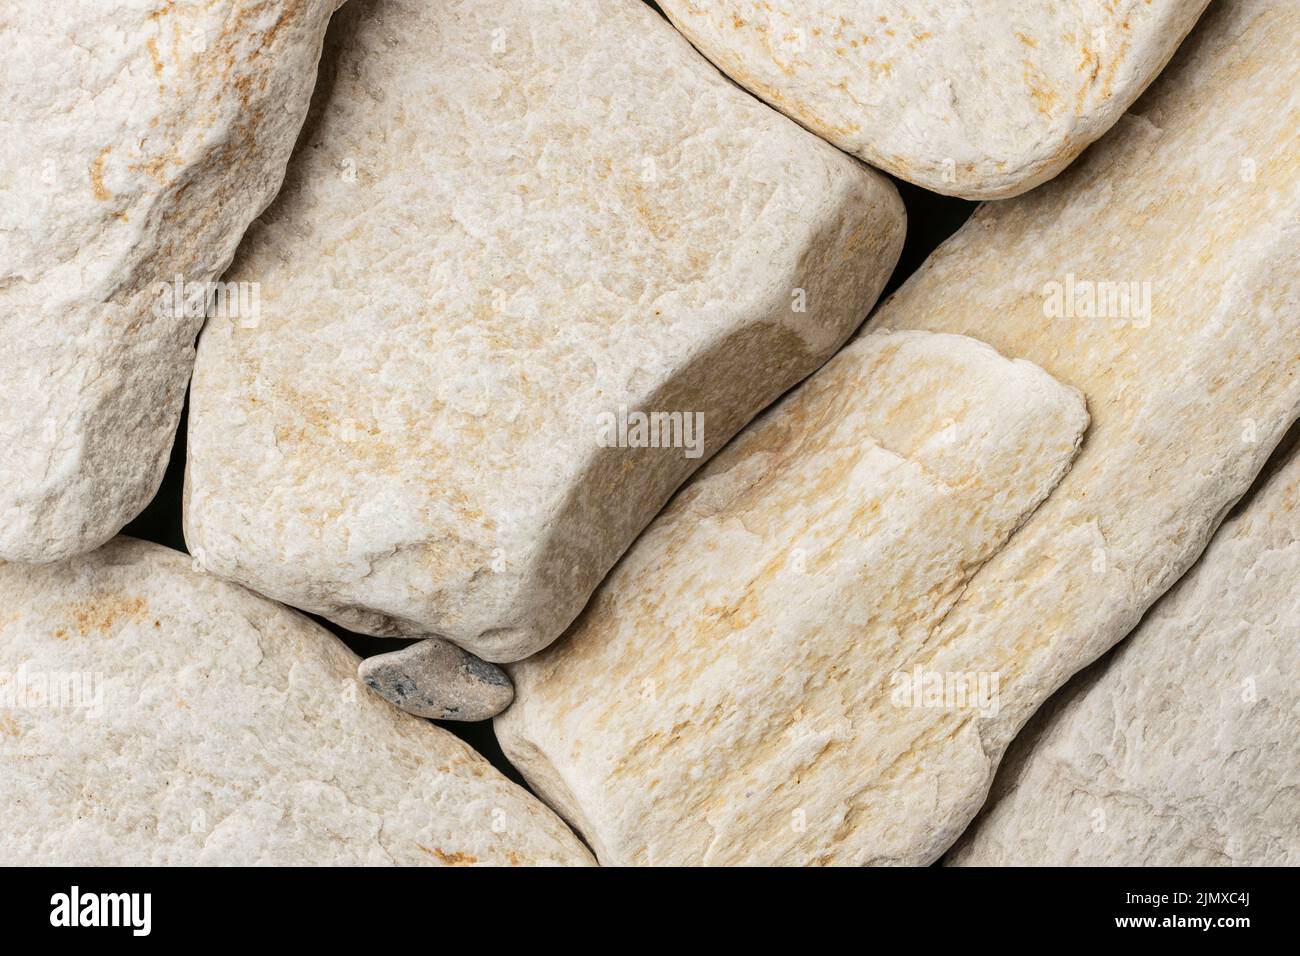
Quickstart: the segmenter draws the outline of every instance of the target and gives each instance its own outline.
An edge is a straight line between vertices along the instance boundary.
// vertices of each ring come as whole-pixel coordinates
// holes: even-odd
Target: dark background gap
[[[921,265],[931,252],[962,225],[975,209],[977,203],[933,193],[893,178],[906,207],[908,220],[905,244],[899,262],[884,290],[881,299],[893,292]],[[164,479],[155,497],[140,515],[123,529],[124,534],[187,552],[182,529],[182,503],[188,412],[187,400]],[[433,721],[463,739],[510,779],[525,787],[526,783],[502,753],[490,720],[476,723]],[[413,640],[374,637],[353,633],[315,615],[307,615],[343,640],[354,652],[363,657],[396,650],[411,644]],[[654,3],[646,0],[650,7],[659,10]]]

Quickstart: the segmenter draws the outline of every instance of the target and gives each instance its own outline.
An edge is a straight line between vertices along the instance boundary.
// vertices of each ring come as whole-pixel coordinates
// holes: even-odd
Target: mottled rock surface
[[[503,670],[448,642],[437,639],[427,639],[399,651],[373,656],[362,661],[358,668],[358,675],[367,686],[399,708],[415,715],[437,719],[464,721],[477,721],[491,718],[506,708],[513,698],[513,686]]]
[[[1067,470],[1088,421],[1081,397],[1028,363],[1008,361],[983,344],[964,337],[904,332],[865,336],[742,434],[660,516],[597,593],[571,632],[545,652],[511,667],[519,696],[496,724],[504,751],[542,796],[579,828],[606,864],[809,864],[874,862],[887,848],[868,822],[896,812],[924,820],[930,796],[921,792],[895,804],[890,769],[921,740],[949,735],[975,739],[974,714],[928,709],[913,724],[897,719],[891,678],[919,667],[944,671],[954,649],[936,655],[929,641],[982,562],[997,551]],[[970,773],[969,761],[936,769],[936,787]]]
[[[190,547],[213,572],[368,634],[443,637],[490,661],[516,660],[548,644],[568,625],[615,560],[685,478],[758,410],[825,360],[864,318],[898,256],[904,231],[902,205],[890,183],[735,88],[649,8],[633,0],[456,0],[437,4],[360,0],[341,10],[331,31],[318,99],[279,200],[250,231],[230,276],[262,282],[262,319],[256,330],[214,318],[200,343],[191,403],[186,534]],[[683,413],[680,448],[605,447],[602,419],[623,412]],[[704,420],[687,448],[685,424]]]
[[[141,511],[161,482],[179,419],[204,308],[205,286],[223,273],[246,226],[274,197],[309,103],[326,23],[338,0],[272,0],[256,4],[223,0],[201,4],[151,0],[99,0],[93,2],[5,0],[0,13],[0,211],[0,420],[0,560],[48,562],[98,547]],[[177,281],[194,295],[190,312],[165,300],[159,288]]]
[[[949,821],[936,829],[916,827],[909,858],[930,862],[961,832],[982,803],[1001,755],[1027,718],[1068,679],[1131,631],[1148,607],[1189,568],[1235,501],[1243,495],[1300,409],[1300,106],[1294,94],[1300,70],[1292,42],[1300,28],[1300,6],[1273,0],[1245,0],[1213,6],[1132,114],[1059,179],[1018,200],[983,206],[880,311],[880,326],[964,333],[984,340],[1006,355],[1027,358],[1085,394],[1093,424],[1071,472],[1004,550],[981,569],[936,636],[938,644],[970,643],[1001,672],[1002,710],[979,728],[979,748],[963,740],[933,740],[907,767],[919,776],[899,786],[899,799],[929,784],[925,768],[968,760],[987,769],[932,795],[931,819]],[[1088,289],[1108,306],[1089,308]]]
[[[1158,73],[1207,4],[1204,0],[948,0],[663,0],[659,5],[694,44],[740,84],[838,146],[895,175],[941,193],[972,198],[998,198],[1016,195],[1054,176],[1113,124]]]
[[[0,835],[0,863],[77,865],[206,864],[583,864],[591,858],[562,822],[451,734],[398,711],[366,691],[355,679],[356,657],[321,626],[236,586],[193,571],[186,554],[121,537],[90,555],[45,566],[0,565],[0,801],[6,812]]]
[[[965,333],[1010,357],[1027,359],[1085,395],[1093,421],[1073,468],[1009,541],[968,572],[960,592],[915,574],[880,592],[885,604],[916,600],[918,615],[942,606],[924,644],[936,672],[998,675],[999,707],[987,714],[909,706],[884,712],[876,736],[898,744],[883,760],[859,762],[814,795],[831,805],[844,789],[843,813],[806,819],[808,856],[851,839],[858,850],[832,859],[930,863],[951,845],[979,809],[1005,748],[1031,714],[1066,680],[1129,632],[1156,598],[1185,572],[1300,411],[1300,106],[1293,95],[1298,67],[1291,40],[1300,28],[1300,9],[1292,4],[1250,0],[1213,8],[1139,107],[1074,167],[1027,197],[985,206],[880,310],[877,327]],[[670,681],[650,671],[614,680],[603,690],[606,671],[565,667],[567,658],[600,657],[602,639],[580,639],[608,627],[620,642],[637,617],[678,601],[677,567],[692,561],[702,580],[724,572],[709,563],[719,548],[706,540],[627,588],[630,570],[611,580],[578,631],[549,655],[515,670],[517,701],[499,720],[509,752],[560,811],[588,831],[596,850],[618,860],[656,843],[674,856],[679,838],[695,857],[718,859],[764,846],[733,838],[730,820],[754,802],[795,810],[785,799],[862,736],[806,733],[843,714],[835,697],[778,720],[724,726],[738,756],[729,771],[744,780],[752,738],[791,767],[785,779],[768,772],[724,801],[710,802],[708,778],[677,756],[724,711],[706,708],[667,728],[626,693],[642,679],[688,702],[725,679],[685,669]],[[721,620],[701,612],[701,647],[711,645],[751,620],[743,606]],[[626,775],[639,784],[608,798],[590,792],[573,768],[595,766],[597,780]],[[791,529],[758,526],[751,547],[800,547]],[[968,527],[955,507],[922,530],[958,536]],[[649,818],[657,791],[667,786],[681,814]],[[831,507],[821,485],[804,489],[797,510]],[[771,674],[792,682],[819,680],[819,674],[771,665]],[[658,537],[654,529],[624,565],[641,568]],[[610,738],[586,745],[569,735],[579,722]],[[854,411],[884,400],[874,387],[853,394]],[[649,627],[638,636],[651,656],[661,633]],[[927,411],[923,401],[899,414],[900,424]],[[958,381],[954,389],[972,403],[982,394]],[[587,764],[593,747],[610,755],[610,763]],[[993,485],[1006,495],[1025,494],[1013,481]],[[889,551],[871,567],[887,576]],[[612,675],[636,665],[610,662]],[[582,716],[569,709],[582,694]]]
[[[1300,456],[1291,449],[1279,468],[1222,527],[1196,566],[1162,599],[1115,653],[1072,681],[1018,736],[998,773],[988,805],[945,862],[956,865],[1293,866],[1300,863],[1300,644]]]

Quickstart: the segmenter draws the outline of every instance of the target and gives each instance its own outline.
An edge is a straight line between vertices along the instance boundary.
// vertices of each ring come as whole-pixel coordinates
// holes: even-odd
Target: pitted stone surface
[[[1072,469],[1016,532],[980,564],[927,589],[916,575],[881,593],[883,601],[916,601],[916,615],[944,608],[926,644],[935,671],[998,675],[999,706],[958,726],[936,720],[931,707],[897,708],[882,715],[876,736],[904,743],[885,760],[857,762],[848,777],[829,772],[811,794],[825,808],[841,790],[857,795],[841,816],[806,814],[806,854],[814,859],[819,839],[833,860],[930,863],[955,841],[982,805],[1002,753],[1031,714],[1072,675],[1129,633],[1149,606],[1188,569],[1300,411],[1300,107],[1293,94],[1299,69],[1291,40],[1300,28],[1300,9],[1289,3],[1244,0],[1212,9],[1135,112],[1071,169],[1025,198],[985,205],[881,308],[873,328],[960,333],[984,341],[1007,357],[1029,360],[1085,395],[1093,421]],[[727,779],[744,780],[753,733],[759,753],[787,754],[789,772],[757,774],[743,796],[710,803],[708,775],[692,778],[689,758],[699,727],[719,718],[706,706],[678,728],[660,726],[628,692],[634,681],[626,675],[601,692],[605,671],[565,668],[566,655],[599,657],[606,640],[631,649],[626,669],[679,632],[647,629],[631,641],[637,615],[652,616],[704,584],[676,583],[685,564],[704,582],[737,557],[705,541],[663,560],[632,588],[620,584],[657,555],[653,526],[570,637],[515,671],[517,701],[500,719],[507,750],[556,808],[586,832],[598,854],[617,860],[660,852],[717,858],[766,852],[768,845],[741,837],[755,802],[795,812],[789,800],[820,761],[836,762],[861,735],[836,735],[840,701],[809,703],[797,717],[729,727],[737,746]],[[721,680],[746,688],[746,669],[735,663],[728,674],[690,673],[670,682],[651,672],[636,675],[678,700],[707,702]],[[779,680],[832,680],[781,660],[775,639],[760,688]],[[919,543],[967,529],[954,508],[920,532]],[[637,782],[607,797],[591,792],[579,767],[599,781],[621,773]],[[785,502],[791,510],[825,505],[821,485]],[[716,624],[727,635],[752,623],[744,606]],[[856,391],[854,412],[891,397],[873,387]],[[573,728],[595,720],[609,740],[578,740]],[[758,475],[800,463],[780,459],[754,467]],[[973,404],[983,393],[956,380],[953,388]],[[900,424],[928,413],[921,404],[898,415]],[[999,485],[995,496],[1025,493],[1013,482]],[[582,715],[570,709],[583,689]]]
[[[538,793],[578,827],[606,865],[875,863],[892,851],[878,825],[898,817],[926,821],[930,796],[971,772],[972,758],[928,767],[913,793],[896,800],[894,768],[932,741],[952,738],[978,752],[976,710],[929,708],[900,720],[891,687],[917,667],[943,673],[969,649],[931,647],[933,636],[981,563],[994,554],[1067,470],[1088,421],[1081,397],[1028,363],[1008,361],[980,342],[957,336],[904,332],[864,336],[743,433],[660,516],[601,588],[574,628],[550,649],[512,667],[517,700],[496,722],[502,747]]]
[[[1193,569],[1167,594],[1113,655],[1071,682],[1027,726],[1009,750],[985,809],[945,861],[951,865],[1087,866],[1293,866],[1300,862],[1300,697],[1295,684],[1300,659],[1300,457],[1293,446],[1274,473],[1224,525]]]
[[[90,555],[37,567],[0,563],[0,800],[6,815],[0,834],[0,863],[7,865],[351,865],[586,864],[591,857],[558,818],[448,732],[400,712],[366,691],[355,679],[356,657],[321,626],[236,586],[193,571],[189,556],[123,536]]]
[[[48,562],[98,547],[140,512],[159,487],[175,436],[209,285],[223,273],[246,226],[275,195],[308,106],[327,21],[340,0],[180,3],[167,0],[4,0],[0,13],[0,205],[0,378],[0,560]],[[247,289],[242,301],[253,311],[255,290]],[[161,292],[179,287],[173,303]]]
[[[1300,31],[1300,6],[1276,0],[1241,0],[1212,7],[1135,111],[1072,168],[1028,197],[986,205],[880,310],[878,326],[963,333],[987,342],[1004,354],[1028,359],[1086,395],[1093,426],[1072,471],[1002,552],[984,566],[949,615],[939,641],[971,640],[1002,674],[1001,711],[979,729],[986,770],[937,795],[930,817],[948,822],[912,842],[914,860],[931,862],[961,833],[982,804],[1001,755],[1030,715],[1073,675],[1131,632],[1146,611],[1196,560],[1232,504],[1244,494],[1300,410],[1300,104],[1293,94],[1300,72],[1291,39]],[[923,753],[927,763],[962,759],[957,742],[945,742]]]
[[[957,0],[666,0],[659,5],[694,44],[737,82],[836,145],[897,176],[940,193],[980,199],[1011,197],[1053,177],[1110,127],[1157,75],[1207,4],[1202,0]]]
[[[864,318],[899,254],[904,230],[903,209],[892,184],[735,88],[649,8],[633,0],[461,0],[440,3],[358,0],[336,16],[316,105],[277,204],[251,230],[230,276],[262,283],[262,320],[254,330],[214,318],[202,336],[191,400],[186,536],[211,571],[367,634],[443,637],[490,661],[516,660],[548,644],[571,622],[608,569],[682,481],[757,411],[827,359]],[[703,416],[702,443],[664,448],[604,447],[601,421],[625,411]]]

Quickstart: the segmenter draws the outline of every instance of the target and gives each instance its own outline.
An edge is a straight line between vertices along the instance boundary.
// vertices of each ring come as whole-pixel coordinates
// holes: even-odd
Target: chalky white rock
[[[515,665],[516,703],[496,721],[503,750],[539,793],[577,827],[607,865],[876,863],[890,851],[872,822],[894,813],[926,822],[933,789],[901,797],[890,785],[894,767],[923,742],[950,735],[977,744],[976,710],[917,709],[892,693],[900,675],[950,669],[955,653],[930,642],[976,572],[1050,492],[1068,468],[1088,422],[1081,397],[1027,362],[1010,362],[979,342],[959,336],[906,332],[873,334],[860,339],[743,433],[657,519],[606,582],[568,635],[541,654]],[[935,768],[934,789],[953,785],[973,769],[969,758]]]
[[[452,0],[438,4],[383,0],[341,9],[332,27],[318,100],[278,201],[251,230],[228,278],[261,283],[261,321],[255,329],[216,316],[201,337],[191,401],[185,537],[210,571],[369,635],[441,636],[490,661],[518,660],[551,642],[576,616],[601,578],[682,481],[756,412],[827,359],[866,316],[899,254],[905,229],[902,205],[890,183],[734,87],[661,18],[635,0]],[[637,431],[608,427],[647,412],[677,416],[669,447],[637,447]]]
[[[1222,527],[1198,563],[1159,603],[1115,652],[1067,685],[1016,739],[995,781],[989,803],[946,860],[950,865],[1087,866],[1293,866],[1300,862],[1300,697],[1294,680],[1300,669],[1300,455],[1292,448],[1274,473]]]
[[[185,3],[156,0],[98,0],[94,2],[6,0],[0,11],[0,237],[0,555],[0,559],[43,563],[87,551],[105,542],[141,511],[160,485],[176,431],[210,286],[224,271],[246,226],[275,195],[308,105],[326,24],[339,0]],[[256,308],[256,290],[244,289],[244,314]]]
[[[400,712],[358,685],[355,656],[320,625],[237,586],[194,571],[189,556],[122,536],[90,555],[39,566],[0,564],[0,800],[6,811],[0,839],[1,865],[343,865],[590,864],[590,855],[558,818],[448,732]]]
[[[984,199],[1011,197],[1050,179],[1109,128],[1157,75],[1207,4],[1204,0],[941,0],[663,0],[659,5],[693,43],[737,82],[836,145],[901,178],[945,194]]]
[[[1232,505],[1245,493],[1300,410],[1300,175],[1300,103],[1293,94],[1300,75],[1292,39],[1300,30],[1300,6],[1278,0],[1242,0],[1212,7],[1132,115],[1057,180],[1012,203],[987,204],[881,309],[879,326],[963,333],[986,341],[1004,354],[1031,360],[1086,396],[1093,424],[1071,473],[1003,550],[980,570],[936,637],[939,644],[968,646],[1001,675],[1001,711],[979,727],[978,741],[933,740],[899,767],[898,799],[926,791],[934,768],[967,760],[982,769],[935,793],[927,822],[913,825],[890,814],[870,825],[884,833],[895,826],[910,860],[930,863],[962,832],[983,802],[1001,755],[1024,723],[1066,680],[1131,632],[1146,611],[1195,561]]]
[[[1027,360],[1085,395],[1092,423],[1070,471],[1010,538],[982,537],[977,559],[927,564],[924,550],[971,534],[970,514],[1023,499],[1027,489],[1004,474],[971,502],[921,522],[899,517],[896,539],[864,538],[876,558],[862,567],[878,603],[827,624],[787,650],[775,622],[803,607],[803,595],[837,596],[806,584],[746,592],[753,554],[768,556],[770,577],[797,547],[818,568],[819,542],[802,545],[801,516],[834,507],[840,484],[815,481],[778,500],[790,523],[737,520],[757,505],[747,482],[777,482],[816,466],[797,446],[754,463],[752,480],[725,476],[726,457],[647,532],[570,635],[544,656],[515,668],[517,702],[498,719],[507,752],[548,800],[583,831],[603,858],[930,863],[953,843],[981,807],[1002,754],[1024,723],[1067,679],[1126,635],[1152,603],[1187,570],[1300,412],[1300,175],[1300,115],[1293,38],[1300,30],[1300,7],[1274,0],[1244,0],[1212,9],[1141,105],[1079,163],[1030,196],[983,206],[880,310],[873,329],[959,333],[984,341],[1008,358]],[[845,719],[845,696],[885,693],[881,674],[863,669],[917,622],[926,622],[922,678],[997,677],[995,709],[949,708],[949,694],[920,693],[920,706],[876,707],[870,723]],[[991,386],[952,376],[946,387],[896,410],[897,429],[925,429],[939,408],[979,407]],[[910,610],[874,652],[809,668],[801,656],[812,648],[849,646],[899,607]],[[869,381],[827,409],[849,421],[897,403],[897,393]],[[691,548],[672,546],[695,506],[695,522],[736,520],[735,540],[685,537]],[[789,687],[798,706],[751,710],[750,699]],[[755,627],[775,629],[740,659],[725,655]],[[680,719],[665,726],[640,693],[657,694]],[[779,434],[779,408],[753,427],[758,434]],[[882,443],[905,457],[914,444],[881,435]],[[871,529],[840,514],[847,535]],[[1043,422],[1040,441],[1059,434],[1059,425]],[[841,690],[846,669],[862,678]]]

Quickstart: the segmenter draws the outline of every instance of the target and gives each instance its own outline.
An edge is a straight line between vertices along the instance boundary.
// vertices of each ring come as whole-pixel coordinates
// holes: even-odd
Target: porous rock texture
[[[1240,0],[1213,7],[1133,113],[1057,180],[1013,202],[984,205],[881,310],[878,326],[964,333],[987,342],[1004,354],[1029,359],[1085,394],[1093,423],[1073,470],[1007,547],[979,571],[935,640],[972,640],[1001,672],[1001,712],[978,732],[986,771],[936,795],[928,830],[908,841],[908,859],[928,863],[958,836],[981,805],[1003,751],[1030,715],[1071,676],[1118,642],[1196,559],[1233,503],[1244,494],[1300,410],[1300,106],[1293,93],[1300,69],[1291,39],[1300,29],[1300,7],[1280,0]],[[918,764],[961,760],[966,745],[951,739],[927,746],[916,755]],[[1134,282],[1147,289],[1149,315],[1111,294]],[[1107,308],[1088,307],[1087,289],[1106,294]]]
[[[892,184],[735,88],[654,12],[635,0],[448,1],[358,0],[340,11],[330,32],[317,101],[278,201],[250,231],[229,277],[262,282],[262,315],[255,330],[214,317],[201,338],[191,402],[186,513],[186,541],[209,570],[356,630],[376,635],[441,636],[492,662],[519,659],[548,644],[570,623],[615,560],[685,478],[764,405],[823,363],[864,318],[900,252],[905,214]],[[702,447],[602,447],[602,423],[626,410],[703,415]]]
[[[918,730],[896,719],[890,679],[919,665],[942,669],[956,647],[936,655],[928,641],[978,568],[1050,492],[1069,466],[1088,421],[1081,397],[1027,362],[1009,362],[981,343],[959,336],[904,332],[866,335],[743,433],[678,496],[607,580],[570,633],[546,651],[513,667],[517,701],[496,723],[504,751],[543,797],[576,825],[606,864],[794,864],[870,862],[884,851],[868,822],[892,812],[925,818],[933,791],[971,772],[970,758],[935,767],[928,788],[899,801],[869,770],[888,768],[913,746]],[[969,718],[933,708],[922,715],[921,737],[976,738]]]
[[[562,822],[451,734],[400,712],[368,693],[355,680],[356,657],[322,627],[239,587],[193,571],[189,556],[123,536],[90,555],[38,567],[0,563],[0,803],[6,811],[0,834],[0,863],[7,865],[370,864],[585,864],[591,857]]]
[[[1001,675],[1001,712],[979,728],[986,771],[936,796],[930,832],[912,840],[910,858],[927,863],[957,837],[982,803],[1001,755],[1022,725],[1068,678],[1118,642],[1197,558],[1230,508],[1244,494],[1300,410],[1300,103],[1293,94],[1300,70],[1291,40],[1300,28],[1300,6],[1280,0],[1240,0],[1212,7],[1152,89],[1104,140],[1057,180],[1014,202],[987,204],[881,308],[878,326],[964,333],[987,342],[1004,354],[1028,359],[1085,394],[1093,424],[1073,470],[1008,546],[980,570],[936,637],[942,643],[970,639],[996,661]],[[963,744],[950,739],[916,755],[926,763],[960,760]]]
[[[326,23],[340,0],[219,0],[202,4],[152,0],[97,0],[90,2],[6,0],[0,12],[0,210],[0,473],[0,560],[51,561],[98,547],[140,512],[160,484],[179,419],[204,308],[202,289],[224,271],[244,230],[274,196],[309,103]],[[199,291],[192,312],[166,304],[159,288],[178,279]]]
[[[839,761],[852,737],[805,737],[803,727],[837,718],[839,707],[811,706],[767,723],[729,725],[731,772],[742,778],[753,753],[788,753],[789,774],[757,776],[743,800],[681,799],[706,792],[709,778],[679,761],[725,712],[705,708],[665,728],[628,696],[629,678],[606,683],[606,674],[638,666],[638,652],[603,669],[569,668],[566,659],[600,658],[601,634],[616,634],[678,600],[677,566],[691,560],[704,578],[718,546],[704,541],[627,586],[628,572],[612,578],[577,631],[551,654],[515,670],[517,702],[499,719],[508,753],[559,810],[582,828],[599,854],[620,860],[655,847],[675,856],[680,832],[696,860],[765,852],[744,819],[750,804],[778,806],[810,776],[828,780],[822,801],[846,792],[841,811],[806,821],[809,844],[783,857],[928,864],[949,847],[980,808],[1005,748],[1032,713],[1065,681],[1130,632],[1150,605],[1187,570],[1300,410],[1300,106],[1293,94],[1298,67],[1291,40],[1300,28],[1300,8],[1278,0],[1243,0],[1214,7],[1137,109],[1073,168],[1027,197],[983,206],[881,309],[874,327],[964,333],[1010,357],[1027,359],[1085,395],[1093,423],[1071,471],[1008,542],[967,575],[954,575],[927,593],[914,574],[881,599],[944,605],[927,639],[926,652],[945,675],[997,674],[997,712],[957,711],[940,722],[930,707],[896,708],[874,733],[897,744],[879,761],[858,761],[843,776],[818,774],[820,763]],[[696,639],[678,647],[677,661],[708,660],[720,626],[747,626],[745,606],[715,625],[702,608]],[[645,668],[638,678],[685,699],[719,681],[688,672],[670,679]],[[761,660],[733,671],[735,683],[793,680],[806,672]],[[642,811],[671,779],[675,811],[649,818]],[[586,789],[582,773],[604,782],[613,774],[636,778],[605,795]],[[786,507],[811,508],[825,499],[823,486],[811,485]],[[920,533],[962,533],[956,508]],[[873,386],[852,396],[861,408],[890,398]],[[588,743],[570,736],[578,720],[597,733]],[[638,638],[646,646],[667,638],[648,625]],[[982,394],[959,381],[952,386],[972,403]],[[887,575],[896,552],[885,551],[875,567]],[[625,563],[642,568],[650,559],[633,551]],[[668,534],[651,527],[645,548]],[[581,693],[584,718],[568,710]],[[1024,494],[1005,482],[996,494]]]
[[[945,861],[951,865],[1229,866],[1250,865],[1293,866],[1300,862],[1300,662],[1300,460],[1293,446],[1271,475],[1221,528],[1195,567],[1170,590],[1112,656],[1076,677],[1029,723],[1009,749],[988,804]]]
[[[693,43],[734,80],[834,144],[899,177],[944,194],[984,199],[1014,196],[1051,178],[1104,133],[1157,75],[1205,7],[1205,0],[910,0],[661,0],[660,7]]]

